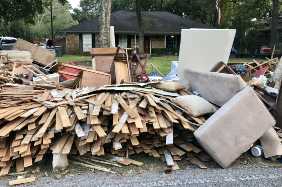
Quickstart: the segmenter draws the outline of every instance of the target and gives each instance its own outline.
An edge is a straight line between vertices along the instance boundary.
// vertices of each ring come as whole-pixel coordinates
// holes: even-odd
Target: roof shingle
[[[168,12],[160,11],[146,11],[142,13],[144,32],[146,34],[180,34],[181,29],[198,28],[209,28],[209,26],[204,24],[193,21],[187,18],[183,18],[174,14]],[[112,13],[111,18],[111,25],[115,27],[115,32],[119,34],[123,33],[126,34],[134,34],[138,33],[138,29],[136,13],[133,11],[117,11]],[[64,32],[69,33],[97,33],[99,29],[98,26],[98,19],[92,19],[94,20],[89,20],[81,22],[80,24],[76,25],[64,30]]]

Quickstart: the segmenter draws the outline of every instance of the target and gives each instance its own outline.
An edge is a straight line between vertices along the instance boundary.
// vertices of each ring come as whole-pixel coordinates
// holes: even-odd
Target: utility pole
[[[277,29],[279,22],[278,24],[279,14],[280,6],[279,8],[280,1],[278,0],[272,0],[272,13],[271,30],[271,34],[270,47],[275,48],[273,47],[277,44],[278,40],[277,42],[278,36],[278,29]]]
[[[53,42],[54,40],[54,32],[53,19],[53,3],[51,0],[50,4],[50,8],[51,18],[51,38]]]

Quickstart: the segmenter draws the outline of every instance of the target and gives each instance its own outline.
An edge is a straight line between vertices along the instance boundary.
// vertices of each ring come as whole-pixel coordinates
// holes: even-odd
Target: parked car
[[[9,50],[13,49],[14,45],[15,46],[17,39],[12,37],[0,37],[0,50]]]

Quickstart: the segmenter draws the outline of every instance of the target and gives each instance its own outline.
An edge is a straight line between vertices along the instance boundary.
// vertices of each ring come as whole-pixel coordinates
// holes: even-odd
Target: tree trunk
[[[97,47],[105,48],[109,48],[110,46],[110,31],[111,13],[111,9],[112,1],[110,0],[102,0],[101,3],[102,6],[100,7],[102,8],[101,13],[99,17],[99,34],[97,38]]]
[[[138,32],[139,38],[138,42],[139,44],[139,52],[140,54],[144,54],[144,31],[143,27],[142,14],[142,0],[136,0],[136,13],[138,26],[139,34]]]
[[[53,42],[54,40],[54,31],[53,18],[53,3],[51,0],[50,8],[50,12],[51,16],[50,14],[51,18],[51,38]]]
[[[278,32],[277,28],[278,26],[279,10],[280,9],[279,6],[279,0],[272,0],[272,15],[271,32],[271,38],[270,45],[272,48],[277,44]]]

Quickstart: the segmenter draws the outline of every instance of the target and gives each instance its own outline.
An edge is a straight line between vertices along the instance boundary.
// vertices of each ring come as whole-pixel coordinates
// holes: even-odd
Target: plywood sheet
[[[83,73],[81,83],[81,87],[98,87],[106,85],[111,84],[111,76],[108,74],[102,74],[96,71],[86,70],[87,71],[83,71]]]
[[[119,84],[124,81],[126,82],[130,82],[129,71],[128,65],[126,63],[122,62],[116,62],[114,63],[115,67],[115,76],[116,84]]]

